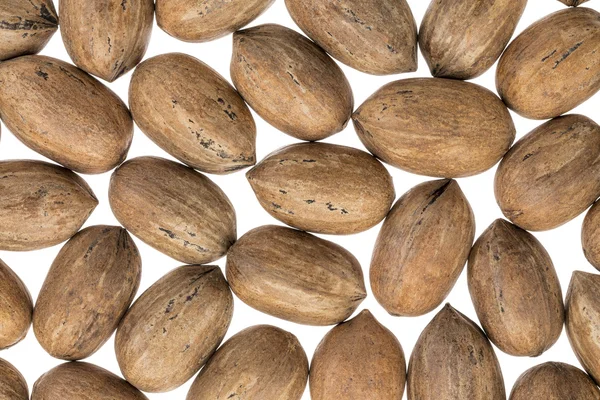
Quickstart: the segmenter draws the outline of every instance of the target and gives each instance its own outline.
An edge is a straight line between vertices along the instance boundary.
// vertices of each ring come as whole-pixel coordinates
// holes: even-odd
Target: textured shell
[[[145,61],[135,71],[132,78],[129,94],[129,102],[135,122],[145,134],[164,150],[187,165],[205,172],[222,174],[236,171],[255,164],[256,127],[252,116],[244,101],[234,88],[218,73],[202,62],[188,55],[172,53],[158,56]]]
[[[233,315],[233,297],[219,267],[192,265],[178,268],[163,277],[139,297],[123,319],[117,331],[115,342],[116,355],[122,372],[126,379],[141,390],[148,392],[165,392],[175,389],[187,381],[200,370],[216,349],[225,336]]]
[[[141,157],[127,161],[114,172],[110,182],[109,199],[114,215],[127,230],[149,245],[179,261],[187,263],[202,263],[211,262],[223,256],[236,238],[236,223],[235,212],[231,203],[218,186],[205,176],[175,162],[155,157]]]
[[[0,4],[0,61],[24,55],[36,54],[43,49],[54,34],[58,28],[58,17],[52,0],[3,0]]]
[[[349,234],[364,231],[378,224],[387,214],[395,198],[395,193],[392,178],[383,165],[368,153],[349,147],[320,143],[303,143],[289,146],[272,153],[251,170],[246,175],[260,203],[269,214],[287,224],[302,230],[330,234]]]
[[[89,73],[111,82],[115,80],[133,68],[142,60],[150,40],[154,15],[154,0],[98,0],[91,2],[83,2],[79,0],[59,0],[59,11],[61,19],[61,34],[67,51],[75,65]]]
[[[575,8],[559,11],[549,15],[530,26],[513,41],[501,57],[497,70],[496,81],[498,92],[509,107],[522,116],[534,119],[546,119],[558,116],[574,108],[588,99],[600,89],[600,13],[588,8]]]
[[[0,161],[0,250],[21,251],[42,249],[58,244],[72,237],[80,228],[99,203],[91,189],[83,179],[67,169],[51,164],[39,161]]]
[[[503,159],[496,173],[495,182],[495,193],[497,201],[504,215],[515,224],[526,230],[539,231],[553,229],[573,219],[590,207],[600,195],[600,127],[586,116],[570,115],[551,120],[538,127],[517,142]]]
[[[91,76],[71,65],[59,60],[42,56],[26,56],[5,62],[0,64],[0,116],[10,131],[26,145],[35,151],[77,172],[86,173],[101,173],[111,170],[124,160],[130,147],[133,134],[133,123],[128,109],[118,96]]]
[[[438,77],[460,79],[471,79],[479,76],[489,69],[501,55],[513,34],[527,4],[527,0],[504,0],[488,2],[474,2],[470,0],[452,0],[448,1],[431,1],[420,27],[419,36],[420,48],[433,76]]]
[[[378,75],[412,72],[417,70],[417,26],[410,8],[406,0],[346,0],[333,2],[314,0],[285,0],[286,6],[297,25],[314,41],[336,59],[360,71]]]
[[[327,333],[317,348],[311,364],[310,379],[310,391],[312,400],[349,399],[392,400],[402,400],[406,381],[406,362],[402,348],[394,334],[378,322],[367,309],[354,318],[337,326]]]
[[[62,248],[53,263],[38,296],[34,312],[33,327],[37,340],[46,351],[54,357],[67,360],[76,360],[88,357],[97,351],[112,335],[131,303],[139,287],[141,275],[141,259],[133,240],[123,228],[107,226],[93,226],[80,231]]]
[[[298,323],[313,325],[331,325],[341,322],[350,316],[366,296],[366,291],[361,266],[352,254],[338,245],[301,231],[279,226],[264,226],[248,232],[233,245],[228,253],[226,275],[233,292],[245,303],[267,314]]]
[[[575,271],[572,276],[566,300],[566,331],[573,350],[584,369],[598,382],[600,381],[600,276],[579,271]]]
[[[550,256],[539,241],[529,233],[504,220],[500,219],[494,222],[479,238],[474,245],[469,258],[468,271],[468,280],[469,290],[479,319],[489,339],[502,351],[515,356],[538,356],[551,347],[558,339],[562,331],[564,320],[564,309],[560,284]]]
[[[29,395],[27,383],[22,375],[13,365],[2,359],[0,359],[0,397],[4,400],[29,400]]]
[[[235,33],[233,39],[233,54],[231,64],[231,77],[240,94],[259,115],[276,128],[298,139],[314,141],[326,138],[344,129],[351,116],[353,108],[353,94],[348,81],[339,66],[319,47],[307,38],[292,30],[278,25],[270,24],[256,27]]]
[[[123,379],[104,369],[91,364],[80,362],[68,362],[56,367],[40,377],[34,384],[31,400],[96,400],[100,399],[121,400],[148,400],[147,397]]]
[[[494,351],[486,336],[476,324],[447,304],[434,318],[421,334],[411,356],[408,374],[408,400],[451,400],[458,399],[481,400],[505,400],[506,396],[502,373]],[[527,399],[543,399],[543,397],[532,397]]]
[[[465,266],[475,234],[475,219],[471,208],[457,182],[453,180],[438,180],[420,184],[402,196],[394,206],[385,221],[376,242],[371,263],[370,276],[371,287],[378,302],[392,315],[405,316],[417,316],[430,312],[442,303],[451,290]]]
[[[5,349],[15,344],[24,339],[32,322],[33,305],[30,293],[18,275],[0,259],[0,350]],[[2,393],[2,384],[0,381],[0,394]],[[2,373],[0,373],[0,380],[2,379]]]
[[[272,326],[263,325],[248,328],[235,335],[223,344],[202,370],[194,382],[187,396],[187,400],[229,400],[233,399],[258,400],[301,400],[308,378],[308,362],[307,357],[299,341],[293,334]]]
[[[548,362],[529,369],[520,376],[514,386],[510,395],[510,400],[530,400],[534,399],[555,400],[575,399],[580,400],[596,400],[600,399],[600,391],[588,375],[579,369],[568,364],[553,362]]]
[[[587,259],[596,269],[600,270],[600,207],[597,201],[587,213],[583,223],[582,232],[582,245],[584,253]]]
[[[248,24],[259,16],[275,2],[275,0],[207,0],[200,1],[192,0],[156,0],[156,14],[158,26],[170,35],[187,42],[204,42],[220,38],[234,32]]]
[[[495,94],[479,85],[450,79],[415,78],[396,81],[384,86],[363,103],[353,116],[356,131],[361,141],[375,156],[396,167],[418,174],[444,178],[464,177],[481,173],[496,164],[509,149],[515,137],[515,128],[507,108]]]
[[[582,4],[588,1],[589,0],[558,0],[565,4],[569,6],[573,6],[574,7]]]

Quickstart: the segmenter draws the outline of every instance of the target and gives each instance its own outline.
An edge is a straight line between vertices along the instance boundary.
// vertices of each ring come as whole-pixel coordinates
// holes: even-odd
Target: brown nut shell
[[[589,0],[558,0],[560,1],[566,5],[569,6],[575,7],[580,5],[588,1]]]
[[[504,215],[515,224],[524,229],[532,231],[541,231],[555,228],[573,219],[590,207],[600,195],[600,128],[595,122],[584,116],[578,115],[567,115],[547,122],[532,131],[517,142],[506,155],[498,167],[495,179],[495,193],[497,201]]]
[[[228,251],[226,275],[233,292],[243,301],[252,307],[268,314],[297,323],[312,325],[332,325],[343,321],[351,315],[366,296],[366,292],[361,266],[352,254],[340,246],[305,232],[279,226],[263,226],[246,233]]]
[[[126,381],[114,374],[104,369],[94,365],[82,362],[68,362],[58,366],[41,376],[35,383],[33,387],[31,400],[97,400],[101,399],[120,400],[148,400],[147,397]]]
[[[237,32],[233,36],[233,54],[231,64],[231,77],[237,89],[248,104],[264,119],[276,128],[298,139],[313,141],[324,139],[344,129],[351,116],[353,108],[353,94],[349,83],[340,67],[319,47],[309,39],[292,30],[279,25],[267,24]]]
[[[128,231],[156,249],[179,261],[187,263],[202,263],[211,262],[222,257],[236,238],[236,223],[235,212],[232,205],[222,190],[207,177],[181,164],[157,157],[140,157],[129,160],[120,166],[112,175],[109,190],[109,200],[113,213],[119,221]]]
[[[91,189],[83,179],[69,170],[59,166],[39,161],[23,160],[25,161],[0,161],[0,250],[19,251],[37,250],[58,244],[72,237],[88,218],[99,202]]]
[[[65,244],[52,264],[36,302],[33,320],[33,329],[39,343],[48,353],[54,357],[66,360],[76,360],[89,357],[99,349],[112,335],[134,298],[140,283],[141,273],[141,260],[138,250],[129,234],[123,228],[114,226],[92,226],[81,231]]]
[[[58,17],[52,0],[3,0],[0,4],[0,61],[6,60],[20,56],[27,55],[36,54],[42,50],[57,30],[58,28]]]
[[[24,339],[28,331],[32,321],[33,305],[31,296],[26,286],[14,271],[0,259],[0,351],[12,346]],[[2,398],[2,381],[1,364],[0,367],[0,398]]]
[[[567,364],[555,362],[548,362],[531,368],[521,375],[515,384],[510,395],[510,400],[531,400],[535,399],[552,400],[563,400],[567,399],[588,400],[596,400],[600,399],[600,392],[598,388],[590,378],[590,377],[578,368]]]
[[[506,400],[506,394],[502,374],[497,358],[491,345],[482,330],[473,322],[448,304],[439,312],[421,334],[411,355],[408,374],[408,400],[455,400],[459,399],[480,400]],[[533,397],[527,400],[543,398]]]
[[[234,88],[220,75],[206,64],[188,55],[176,53],[157,56],[145,61],[137,67],[132,77],[129,94],[129,102],[135,122],[145,134],[159,146],[173,156],[189,166],[208,173],[224,174],[233,172],[255,164],[256,130],[254,119],[244,101]]]
[[[496,71],[496,84],[498,92],[508,107],[524,117],[535,119],[547,119],[556,117],[571,110],[588,99],[600,89],[600,15],[597,11],[587,8],[570,8],[553,13],[534,23],[513,40],[501,57]]]
[[[417,71],[417,25],[407,0],[346,0],[337,2],[313,0],[285,0],[287,9],[298,26],[313,40],[333,57],[347,65],[360,71],[377,75],[385,75]]]
[[[560,283],[551,259],[542,245],[534,236],[503,219],[497,219],[478,239],[471,250],[468,266],[468,280],[469,290],[479,319],[488,337],[500,350],[515,356],[538,356],[550,348],[558,339],[562,331],[564,320],[564,308]]]
[[[4,400],[29,400],[29,393],[27,383],[21,373],[10,363],[0,358],[0,398]]]
[[[68,53],[75,65],[87,72],[97,76],[107,81],[112,82],[132,69],[141,61],[149,44],[154,17],[154,0],[96,0],[92,2],[83,2],[79,0],[60,0],[59,5],[61,32],[62,38]]]
[[[507,152],[515,138],[515,127],[507,108],[497,96],[490,91],[476,84],[454,80],[433,78],[415,78],[396,81],[383,86],[361,105],[352,117],[356,131],[360,139],[370,152],[387,163],[413,173],[444,178],[464,177],[480,173],[494,166]]]
[[[242,398],[246,400],[300,400],[305,390],[308,377],[308,362],[307,357],[298,339],[292,334],[274,326],[262,325],[248,328],[233,336],[221,346],[202,370],[194,382],[187,396],[186,400],[228,400]]]
[[[146,392],[166,392],[181,386],[200,370],[217,348],[225,336],[233,315],[233,296],[218,266],[189,265],[178,268],[166,275],[154,284],[139,297],[122,320],[115,337],[115,348],[118,362],[124,377],[136,387]]]
[[[584,220],[582,228],[582,245],[585,256],[590,263],[597,269],[600,270],[600,208],[598,200],[590,209],[587,213]]]
[[[376,242],[371,263],[370,274],[371,287],[378,302],[392,315],[405,316],[417,316],[430,312],[442,303],[454,286],[466,263],[475,233],[475,219],[471,208],[457,182],[453,180],[439,180],[423,183],[413,188],[399,199],[386,218]]]
[[[10,131],[29,148],[76,172],[93,174],[106,172],[114,168],[125,159],[133,137],[133,122],[127,107],[115,93],[88,74],[69,64],[59,60],[43,56],[26,56],[0,63],[0,117]]]
[[[368,310],[364,310],[356,317],[337,326],[327,333],[316,349],[311,365],[310,378],[310,390],[312,400],[348,399],[401,400],[404,392],[406,377],[406,363],[402,347],[394,334],[376,320]]]

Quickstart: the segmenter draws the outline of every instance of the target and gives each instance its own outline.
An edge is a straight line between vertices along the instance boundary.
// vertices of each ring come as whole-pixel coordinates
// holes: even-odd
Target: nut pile
[[[0,118],[9,132],[48,161],[0,160],[0,251],[24,252],[62,245],[35,300],[17,274],[0,259],[0,351],[20,343],[31,329],[46,353],[65,362],[41,376],[30,389],[17,368],[0,358],[0,400],[144,400],[147,393],[166,393],[194,379],[186,400],[300,400],[308,387],[313,400],[401,400],[406,392],[409,400],[600,400],[600,274],[574,271],[569,288],[562,288],[549,253],[531,232],[555,229],[588,211],[582,229],[582,249],[591,265],[600,271],[600,127],[588,117],[568,113],[600,90],[600,14],[576,1],[559,0],[569,7],[539,19],[510,42],[528,0],[433,0],[419,25],[406,0],[284,0],[290,14],[302,33],[274,23],[244,28],[273,4],[273,0],[59,0],[58,14],[52,0],[0,0]],[[395,335],[361,305],[369,292],[390,315],[408,318],[427,314],[441,307],[466,267],[469,292],[478,318],[474,322],[448,303],[432,316],[409,356]],[[231,83],[202,61],[182,53],[168,53],[144,60],[155,18],[160,28],[175,38],[192,43],[232,36]],[[238,237],[236,210],[227,195],[207,174],[240,174],[245,168],[248,183],[265,212],[285,225],[261,225]],[[274,326],[258,325],[227,335],[234,313],[234,296],[257,311],[298,324],[330,327],[310,360],[296,335]],[[498,164],[493,193],[505,218],[496,220],[476,239],[475,214],[457,179],[481,174]],[[564,327],[581,368],[557,362],[543,363],[524,372],[512,388],[506,388],[496,350],[517,357],[539,357],[556,343]],[[419,48],[433,77],[396,80],[380,88],[356,106],[351,86],[338,62],[370,75],[391,75],[417,71]],[[133,237],[184,265],[166,274],[138,296],[144,260]],[[382,223],[368,270],[348,250],[315,234],[342,235],[359,234]],[[120,226],[95,225],[81,229],[100,202],[83,175],[111,173],[108,202]],[[257,160],[255,114],[297,142]],[[135,126],[177,161],[148,156],[127,159]],[[114,333],[120,376],[82,360],[96,353]],[[430,178],[398,197],[388,167]],[[350,122],[367,151],[320,141],[345,130]],[[59,27],[70,63],[39,54]],[[133,70],[127,104],[97,78],[112,82]],[[526,118],[546,121],[519,139],[509,109]],[[497,62],[497,94],[468,80],[481,76]],[[226,256],[225,270],[211,264]]]

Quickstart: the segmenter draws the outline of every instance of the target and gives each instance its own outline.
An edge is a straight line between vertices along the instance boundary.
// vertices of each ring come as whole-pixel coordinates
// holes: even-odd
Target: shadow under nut
[[[25,285],[15,272],[0,259],[0,350],[8,348],[14,345],[24,339],[28,331],[32,321],[33,305],[31,297],[29,292]],[[2,383],[0,383],[0,394],[2,394]],[[2,373],[0,373],[0,382],[2,379]],[[0,372],[2,366],[0,363]]]

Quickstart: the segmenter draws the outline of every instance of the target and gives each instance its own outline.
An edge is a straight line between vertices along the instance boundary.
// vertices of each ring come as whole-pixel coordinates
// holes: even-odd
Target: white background
[[[573,270],[595,271],[583,256],[580,240],[582,216],[553,231],[535,234],[551,254],[565,295]],[[146,58],[168,52],[183,52],[194,56],[213,67],[229,80],[229,65],[231,54],[231,36],[205,44],[184,43],[170,37],[155,25]],[[239,236],[256,226],[278,223],[261,208],[242,172],[227,176],[210,176],[229,196],[237,212]],[[273,324],[297,334],[310,360],[317,344],[331,327],[309,327],[287,322],[255,311],[236,299],[234,316],[227,338],[246,327],[256,324]],[[493,221],[502,216],[493,196],[494,168],[486,173],[459,181],[476,215],[477,236]],[[25,282],[35,299],[49,268],[61,245],[44,250],[24,253],[0,252],[0,256]],[[43,352],[30,329],[27,339],[10,349],[0,352],[0,356],[12,363],[22,372],[31,386],[41,374],[62,362]],[[368,297],[358,309],[367,308],[398,337],[404,349],[407,360],[420,333],[439,309],[419,318],[399,318],[390,316],[378,305],[369,289]],[[501,363],[508,393],[519,375],[530,367],[546,361],[564,361],[579,367],[564,332],[561,338],[549,351],[535,359],[511,357],[495,349]],[[374,77],[342,66],[353,87],[356,107],[383,84],[401,78],[430,76],[425,62],[420,54],[418,73],[384,77]],[[139,294],[166,273],[181,264],[135,239],[143,258],[143,276]],[[363,266],[368,287],[368,269],[372,250],[380,225],[364,233],[343,237],[325,236],[354,253]],[[100,224],[118,225],[109,208],[107,193],[110,173],[85,177],[101,202],[85,226]],[[259,161],[272,151],[296,141],[267,124],[255,114],[258,130],[257,155]],[[535,21],[552,12],[565,8],[563,4],[555,0],[530,0],[517,29],[517,34]],[[27,148],[2,126],[2,140],[0,144],[0,159],[44,159],[39,155]],[[463,273],[447,301],[464,314],[477,321],[466,284],[466,273]],[[128,158],[146,155],[172,158],[155,145],[137,128]],[[278,0],[271,8],[252,24],[277,23],[299,30],[289,16],[283,0]],[[119,374],[112,338],[103,348],[87,360]],[[397,195],[401,195],[413,186],[430,178],[418,176],[388,167],[393,176]],[[363,149],[350,123],[346,130],[326,140],[332,143],[348,145]],[[70,62],[58,32],[41,53]],[[513,113],[518,139],[542,122],[520,118]],[[600,98],[596,96],[574,111],[595,119],[600,102]],[[185,399],[191,381],[171,393],[147,395],[151,399]],[[126,101],[131,72],[109,86]],[[424,0],[408,0],[419,25],[429,2]],[[495,66],[475,82],[495,91]],[[585,4],[600,11],[600,6],[593,0]],[[224,260],[220,259],[217,264],[224,268]],[[308,388],[303,399],[309,399]]]

